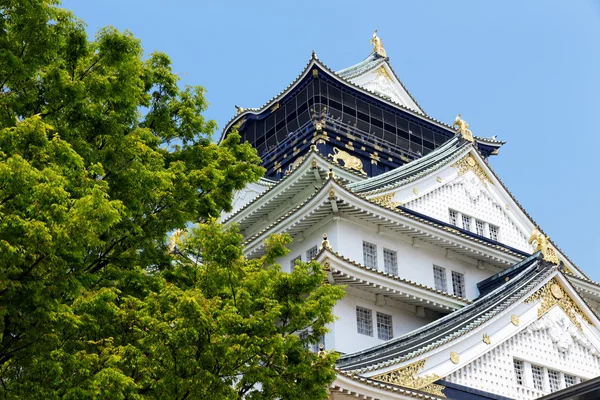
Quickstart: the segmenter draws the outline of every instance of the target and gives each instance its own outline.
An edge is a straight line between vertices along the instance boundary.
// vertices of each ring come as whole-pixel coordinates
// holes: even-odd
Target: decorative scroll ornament
[[[482,183],[486,184],[491,181],[485,172],[477,162],[473,156],[470,153],[452,165],[453,167],[458,168],[458,175],[462,175],[470,171],[471,171],[479,178]]]
[[[470,142],[474,142],[474,139],[471,130],[468,129],[469,126],[467,122],[461,119],[461,114],[458,114],[454,121],[453,128],[454,128],[461,134],[462,138]]]
[[[530,303],[539,300],[541,305],[538,309],[538,318],[542,317],[547,312],[556,305],[559,306],[577,328],[581,330],[582,328],[576,316],[578,315],[585,321],[591,325],[592,323],[589,319],[575,303],[558,283],[554,278],[524,301],[526,303]]]
[[[346,152],[335,147],[333,148],[334,154],[329,154],[328,157],[332,157],[333,161],[337,164],[339,164],[339,160],[343,161],[345,167],[356,170],[366,175],[366,174],[363,170],[363,164],[361,160],[357,157],[353,156]]]
[[[560,263],[557,252],[554,248],[549,242],[548,238],[543,234],[535,227],[529,239],[529,244],[537,244],[534,252],[541,251],[544,259],[545,260],[554,264],[559,265]]]
[[[370,42],[373,46],[373,52],[385,58],[387,57],[386,52],[383,46],[382,40],[377,35],[377,30],[375,30],[371,39]]]
[[[235,107],[236,109],[236,115],[243,113],[245,110],[245,109],[236,105]]]
[[[387,194],[372,198],[371,200],[376,203],[384,207],[394,209],[402,205],[402,202],[392,200],[395,195],[395,193],[389,193]]]
[[[391,80],[391,78],[389,74],[386,69],[382,66],[375,71],[377,76],[380,76],[388,80]]]
[[[418,376],[418,372],[422,371],[427,360],[424,359],[408,365],[370,378],[372,379],[381,382],[399,385],[407,388],[414,389],[425,390],[425,388],[429,387],[436,381],[440,379],[440,375],[434,374],[423,376]]]
[[[446,397],[442,390],[446,387],[436,384],[431,384],[429,385],[424,387],[418,390],[425,392],[435,395],[439,397],[446,398]]]

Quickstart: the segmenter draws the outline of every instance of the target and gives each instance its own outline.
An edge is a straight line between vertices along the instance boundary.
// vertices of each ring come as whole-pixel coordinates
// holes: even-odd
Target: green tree
[[[271,238],[268,255],[252,262],[242,258],[240,236],[211,222],[198,227],[174,257],[166,249],[166,234],[191,222],[212,221],[223,210],[230,210],[232,193],[263,174],[256,151],[232,134],[218,146],[210,140],[217,126],[201,116],[207,105],[202,87],[180,88],[167,56],[157,52],[145,58],[139,41],[129,33],[105,27],[90,42],[82,23],[52,0],[1,0],[0,5],[0,392],[6,398],[124,399],[145,398],[299,398],[305,393],[319,399],[332,376],[333,355],[315,359],[291,333],[311,326],[316,335],[323,332],[323,325],[331,319],[331,306],[341,291],[321,284],[323,276],[318,264],[303,266],[294,275],[284,275],[272,261],[285,250],[286,237]]]

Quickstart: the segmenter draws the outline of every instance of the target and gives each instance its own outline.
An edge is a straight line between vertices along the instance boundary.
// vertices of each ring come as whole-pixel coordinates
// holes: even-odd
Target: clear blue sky
[[[430,116],[450,124],[459,111],[477,136],[498,136],[508,142],[491,162],[495,170],[532,217],[570,258],[596,281],[600,281],[600,262],[595,252],[600,246],[599,180],[600,48],[600,1],[431,1],[249,1],[67,0],[62,4],[88,23],[90,34],[106,24],[129,30],[140,39],[146,52],[163,51],[171,57],[175,71],[182,74],[182,83],[205,86],[211,106],[206,114],[222,127],[235,113],[234,105],[259,107],[290,84],[304,68],[313,48],[323,63],[335,70],[354,64],[370,54],[369,40],[374,29],[378,29],[394,69],[417,100]]]

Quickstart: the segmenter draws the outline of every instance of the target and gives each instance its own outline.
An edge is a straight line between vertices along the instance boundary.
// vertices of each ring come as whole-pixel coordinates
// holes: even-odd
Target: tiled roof
[[[433,322],[419,329],[381,344],[356,353],[343,356],[336,362],[339,368],[356,372],[364,372],[385,367],[411,359],[450,342],[480,326],[521,299],[556,270],[556,266],[543,261],[539,252],[517,264],[520,272],[517,276],[465,307]]]
[[[289,174],[285,175],[278,181],[272,181],[267,179],[261,178],[261,180],[271,182],[267,185],[269,188],[227,217],[222,223],[227,223],[252,205],[263,199],[266,195],[273,191],[277,188],[281,187],[283,183],[289,181],[295,172],[304,164],[311,154],[314,154],[336,169],[340,169],[350,173],[362,179],[366,177],[352,169],[339,164],[333,163],[323,155],[316,149],[311,149],[307,154],[299,158],[298,164],[291,170]]]
[[[340,77],[348,80],[352,79],[372,70],[381,65],[386,61],[386,58],[382,57],[376,53],[373,52],[365,59],[356,64],[338,71],[335,73]]]
[[[408,90],[394,70],[389,62],[389,58],[385,58],[374,52],[373,52],[364,60],[354,65],[336,72],[337,75],[348,81],[353,78],[360,76],[380,66],[385,63],[390,69],[404,90],[419,109],[413,111],[419,111],[426,115],[426,114],[420,105]]]
[[[384,206],[359,194],[352,192],[349,188],[333,178],[333,180],[337,186],[351,196],[356,197],[371,204],[371,205],[389,210],[397,214],[439,229],[462,238],[496,249],[508,254],[519,257],[527,256],[529,254],[501,243],[485,238],[435,219],[403,207],[393,208]],[[245,244],[248,245],[278,225],[282,223],[302,208],[321,192],[326,183],[325,181],[323,185],[300,204],[262,230],[246,240]]]
[[[456,132],[454,128],[446,123],[413,109],[384,97],[373,91],[369,90],[357,85],[342,77],[319,60],[313,55],[302,72],[294,81],[278,94],[273,97],[262,106],[258,108],[247,108],[242,112],[234,116],[225,124],[225,128],[222,133],[219,141],[221,141],[231,125],[237,120],[244,117],[250,113],[257,114],[261,113],[268,109],[279,100],[308,74],[310,67],[313,63],[324,71],[341,80],[347,85],[362,92],[364,92],[378,100],[397,108],[408,111],[413,115],[419,118],[436,124],[452,132]],[[391,65],[390,68],[396,77],[397,77]],[[416,104],[418,104],[413,98]],[[401,84],[403,83],[399,80]],[[407,91],[409,95],[411,94]]]
[[[405,185],[431,173],[457,158],[467,148],[472,145],[468,142],[463,140],[459,137],[455,136],[444,144],[428,154],[420,158],[385,173],[362,181],[349,184],[348,188],[356,192],[368,194],[368,195],[390,190]]]
[[[462,301],[467,304],[471,304],[471,301],[465,298],[439,290],[433,288],[408,279],[402,278],[397,275],[387,273],[378,269],[367,267],[342,255],[337,252],[322,248],[315,257],[316,260],[322,253],[327,253],[341,260],[364,270],[381,275],[399,282],[407,284],[417,288],[426,290],[436,294],[441,295],[450,299]]]

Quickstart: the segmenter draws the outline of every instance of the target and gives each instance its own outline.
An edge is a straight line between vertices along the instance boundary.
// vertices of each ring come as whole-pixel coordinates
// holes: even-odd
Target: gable
[[[509,378],[514,372],[513,359],[521,360],[526,367],[537,366],[547,374],[548,367],[564,382],[564,374],[586,379],[600,374],[600,322],[557,267],[542,259],[539,252],[517,266],[521,271],[518,275],[505,279],[498,277],[505,283],[471,304],[417,331],[358,355],[346,355],[337,363],[346,366],[352,365],[361,367],[360,371],[364,376],[379,382],[392,383],[420,390],[435,383],[437,389],[447,381],[501,395],[513,390],[522,390],[525,398],[534,398],[551,389],[547,385],[533,393],[528,387],[517,389],[515,385],[526,386],[531,383],[531,371],[521,385],[514,377],[512,387]],[[366,365],[366,359],[376,361]]]
[[[383,62],[369,71],[349,79],[350,82],[362,87],[394,102],[402,105],[420,113],[424,113],[392,71],[387,62]]]
[[[565,388],[565,374],[571,377],[575,377],[576,381],[587,379],[600,375],[600,349],[596,348],[581,330],[577,328],[560,307],[554,307],[549,312],[520,332],[485,354],[444,378],[446,381],[504,396],[513,397],[517,394],[516,399],[529,399],[538,397],[556,390],[550,386],[550,375],[548,371],[557,371],[560,380],[558,388]],[[542,367],[542,390],[538,389],[533,381],[532,367]],[[518,377],[515,369],[523,372]]]
[[[530,252],[531,250],[525,228],[509,214],[506,205],[500,202],[498,196],[494,194],[490,183],[482,181],[473,170],[469,170],[462,174],[458,173],[452,180],[417,198],[408,202],[404,206],[410,209],[468,230],[477,233],[476,220],[484,222],[483,236],[493,239],[490,230],[490,224],[499,228],[498,236],[496,240],[520,250]],[[458,220],[455,224],[450,218],[450,210],[456,211]],[[463,214],[470,223],[470,227],[463,226]]]
[[[453,156],[445,159],[443,165],[433,163],[426,172],[412,180],[406,177],[396,185],[388,184],[391,188],[382,195],[382,190],[371,191],[372,200],[386,200],[390,204],[399,205],[444,222],[463,228],[462,215],[472,217],[469,231],[477,233],[475,218],[485,223],[483,236],[493,239],[489,226],[493,225],[500,228],[497,241],[525,252],[531,252],[532,249],[528,241],[529,236],[535,225],[519,208],[510,195],[487,167],[473,148],[469,146],[465,151],[457,150]],[[459,212],[457,224],[450,220],[449,209]]]

